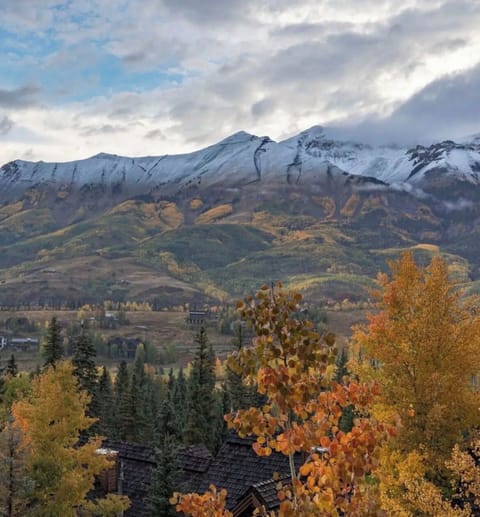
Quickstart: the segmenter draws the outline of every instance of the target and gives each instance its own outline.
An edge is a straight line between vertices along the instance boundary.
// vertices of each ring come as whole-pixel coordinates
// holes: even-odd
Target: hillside
[[[373,148],[360,143],[335,141],[324,128],[314,127],[291,139],[278,143],[241,132],[191,155],[130,158],[101,154],[82,161],[55,164],[14,161],[0,168],[0,304],[5,305],[96,302],[104,299],[149,301],[160,307],[189,302],[224,301],[239,297],[263,283],[279,279],[315,300],[361,300],[367,297],[377,271],[385,268],[385,261],[405,249],[415,248],[419,256],[442,252],[461,281],[474,281],[470,288],[475,291],[480,269],[480,175],[480,136],[456,142],[448,141],[411,149],[392,147]]]

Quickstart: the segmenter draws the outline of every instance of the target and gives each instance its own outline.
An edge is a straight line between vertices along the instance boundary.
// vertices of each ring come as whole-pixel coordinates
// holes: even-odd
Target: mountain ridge
[[[385,187],[394,186],[397,190],[403,186],[407,192],[410,185],[428,190],[435,176],[476,185],[480,185],[480,137],[474,135],[470,140],[464,139],[459,143],[450,140],[434,143],[429,146],[418,145],[413,148],[393,146],[373,146],[359,142],[331,139],[323,126],[314,126],[290,138],[277,142],[266,136],[260,137],[241,130],[208,147],[187,154],[134,157],[127,157],[105,153],[99,153],[89,158],[67,162],[31,162],[17,159],[0,167],[0,196],[20,194],[29,188],[47,185],[82,187],[90,184],[128,187],[135,192],[147,193],[160,189],[168,195],[174,195],[193,185],[208,187],[218,184],[228,187],[243,185],[257,181],[299,183],[304,181],[314,184],[328,174],[347,175],[380,181]]]

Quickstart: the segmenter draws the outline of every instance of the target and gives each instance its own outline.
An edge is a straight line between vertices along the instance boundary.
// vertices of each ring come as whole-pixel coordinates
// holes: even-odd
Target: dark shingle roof
[[[235,506],[236,502],[244,495],[248,488],[261,482],[271,480],[273,473],[276,472],[283,477],[288,474],[289,470],[288,458],[282,454],[273,452],[270,456],[257,456],[252,447],[254,438],[241,438],[237,435],[230,434],[206,473],[200,479],[194,491],[204,492],[212,482],[217,488],[225,488],[227,492],[227,507],[230,509]],[[300,456],[296,460],[297,465],[302,463]]]
[[[124,513],[125,517],[143,517],[149,515],[147,505],[147,501],[148,491],[151,480],[151,473],[155,465],[154,451],[152,447],[122,442],[116,442],[108,440],[103,443],[103,447],[118,451],[118,460],[121,464],[123,468],[122,493],[128,496],[131,501],[131,507]]]

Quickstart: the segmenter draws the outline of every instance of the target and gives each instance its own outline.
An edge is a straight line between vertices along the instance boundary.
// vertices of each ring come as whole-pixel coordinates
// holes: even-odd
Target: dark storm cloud
[[[38,93],[42,90],[39,86],[31,84],[12,89],[0,89],[0,107],[9,108],[16,108],[16,109],[29,107],[36,103]]]
[[[388,121],[394,130],[407,134],[411,133],[419,135],[428,134],[435,138],[460,136],[480,131],[480,63],[474,68],[462,73],[444,77],[433,82],[411,98],[394,112]]]
[[[395,143],[411,145],[418,142],[428,143],[435,140],[452,139],[480,132],[480,64],[465,72],[446,76],[431,83],[400,106],[387,118],[369,117],[356,125],[343,125],[331,129],[331,134],[340,138],[359,140],[372,143]]]

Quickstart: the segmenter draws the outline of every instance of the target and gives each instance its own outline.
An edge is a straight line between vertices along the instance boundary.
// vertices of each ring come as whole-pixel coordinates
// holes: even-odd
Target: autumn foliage
[[[128,498],[120,496],[98,501],[96,505],[86,500],[87,493],[93,488],[94,476],[110,467],[111,463],[105,455],[101,455],[96,452],[101,445],[101,437],[90,438],[82,447],[78,445],[80,432],[90,427],[96,420],[85,415],[90,398],[86,392],[79,390],[77,378],[73,374],[73,367],[71,363],[65,361],[56,363],[55,368],[51,366],[33,380],[32,391],[29,397],[14,403],[12,409],[14,424],[21,432],[24,447],[28,450],[27,467],[34,486],[30,499],[30,514],[41,516],[76,516],[78,508],[82,508],[86,516],[101,506],[103,515],[113,515],[129,506]]]
[[[270,455],[274,450],[289,457],[290,479],[288,483],[279,483],[278,494],[280,501],[279,516],[304,516],[367,515],[373,511],[374,500],[370,495],[369,478],[377,469],[379,446],[396,430],[390,425],[367,416],[358,417],[352,430],[346,433],[339,430],[338,424],[344,407],[353,403],[359,411],[371,405],[378,393],[377,383],[363,384],[351,382],[342,385],[332,381],[335,353],[333,335],[320,336],[309,322],[297,317],[301,298],[300,294],[284,291],[279,284],[276,289],[263,288],[255,297],[248,298],[238,306],[241,317],[252,325],[255,335],[252,346],[244,348],[229,359],[229,367],[242,374],[247,384],[256,384],[258,391],[266,397],[267,403],[260,408],[249,408],[226,416],[227,424],[242,436],[252,435],[257,437],[253,448],[258,455]],[[202,496],[189,495],[177,496],[180,502],[176,509],[194,515],[205,515],[197,512],[202,502],[219,501],[218,492],[210,492]],[[307,461],[296,471],[293,460],[295,452],[307,455]],[[224,512],[211,515],[229,515]]]
[[[480,424],[479,393],[472,386],[472,380],[480,371],[480,315],[477,310],[479,300],[461,299],[461,294],[449,277],[447,264],[437,256],[426,268],[418,267],[411,253],[405,253],[399,261],[390,263],[392,276],[380,275],[379,280],[382,289],[377,294],[379,311],[369,316],[367,324],[357,328],[353,337],[353,345],[357,353],[351,366],[364,382],[374,380],[382,385],[381,394],[373,411],[379,417],[394,413],[400,415],[401,425],[395,446],[405,453],[419,449],[431,472],[443,467],[454,445],[463,443],[466,431]]]

